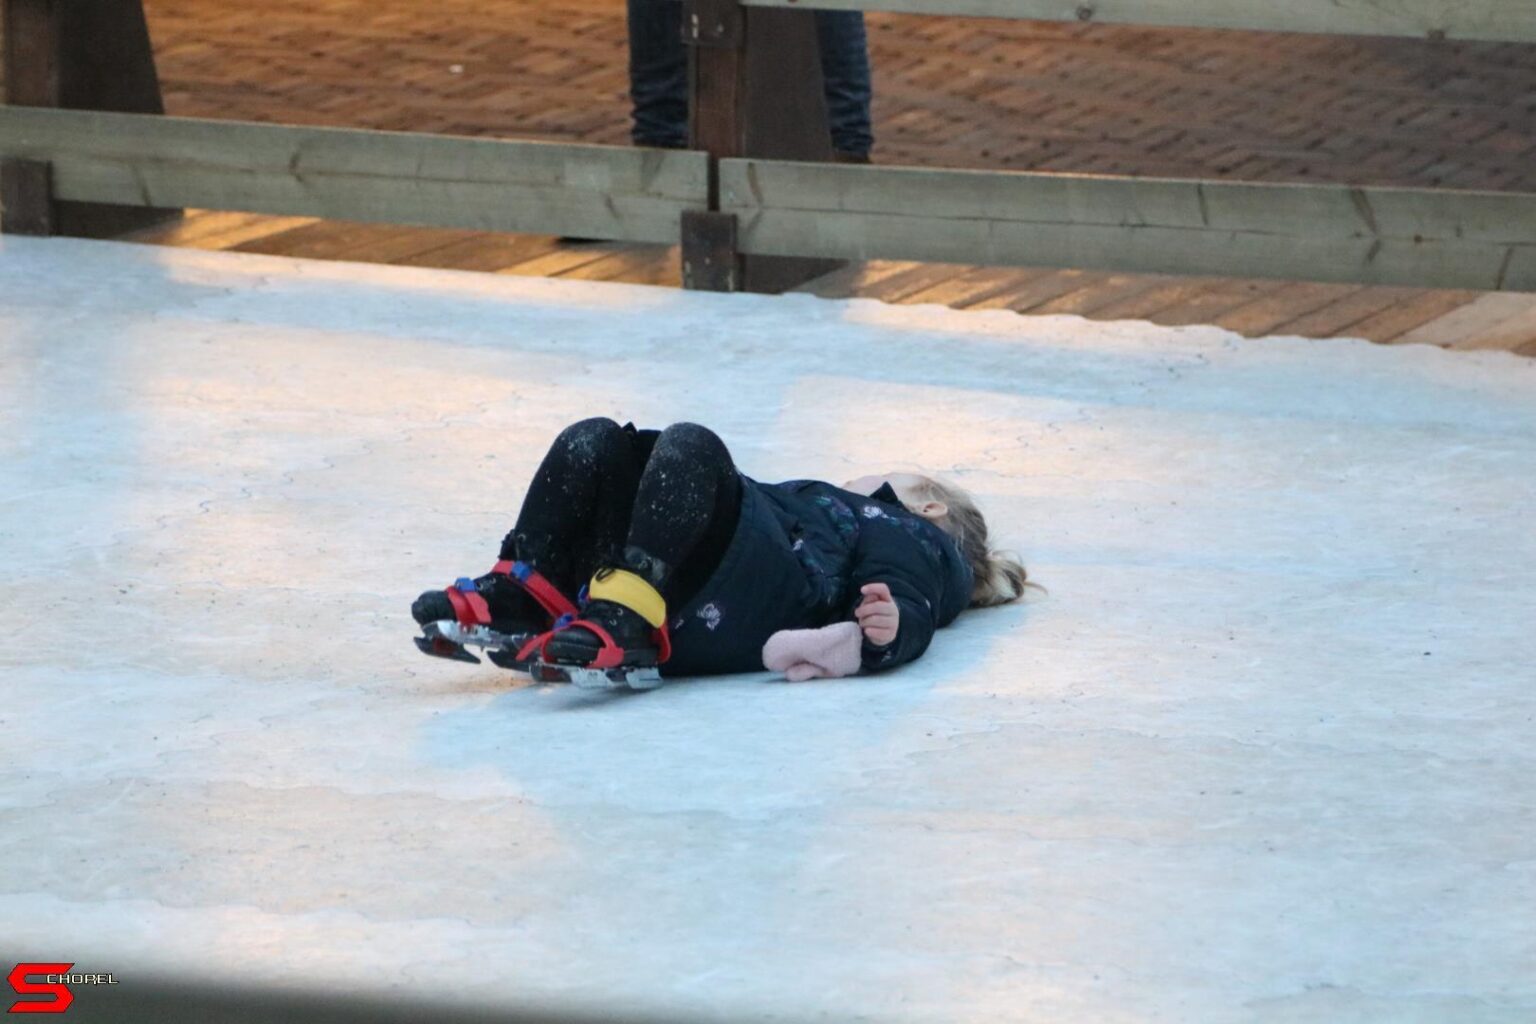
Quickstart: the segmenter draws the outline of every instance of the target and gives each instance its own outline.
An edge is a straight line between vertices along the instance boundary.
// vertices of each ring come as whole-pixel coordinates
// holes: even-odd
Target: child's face
[[[925,491],[928,482],[927,478],[917,474],[895,472],[865,476],[849,481],[843,485],[844,489],[861,494],[871,494],[884,483],[889,482],[904,506],[929,519],[941,519],[947,512],[947,506],[928,497]]]

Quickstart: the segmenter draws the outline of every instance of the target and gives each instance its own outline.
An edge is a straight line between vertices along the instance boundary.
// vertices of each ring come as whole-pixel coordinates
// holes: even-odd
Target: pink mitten
[[[763,663],[769,671],[782,671],[790,681],[848,676],[857,673],[861,665],[862,630],[857,622],[845,621],[817,629],[783,630],[774,633],[765,644],[763,651]]]

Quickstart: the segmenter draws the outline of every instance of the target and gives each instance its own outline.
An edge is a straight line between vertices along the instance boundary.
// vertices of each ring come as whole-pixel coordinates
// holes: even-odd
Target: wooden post
[[[828,162],[833,154],[822,77],[814,11],[744,8],[738,0],[686,0],[684,11],[683,38],[689,49],[690,146],[710,154],[710,211],[719,210],[718,159],[748,157]],[[836,268],[841,261],[798,257],[744,256],[735,250],[734,216],[702,212],[684,218],[682,236],[684,287],[707,290],[781,292]]]
[[[12,105],[162,114],[164,109],[141,0],[0,0],[5,42],[4,65],[5,102]],[[3,198],[17,207],[6,209],[0,230],[108,237],[180,216],[180,210],[52,200],[46,164],[27,168],[27,161],[6,161],[0,175],[4,175]]]
[[[731,292],[740,290],[743,256],[738,252],[735,215],[713,211],[684,211],[681,217],[684,286],[689,289]]]
[[[0,161],[0,233],[40,236],[46,237],[55,234],[54,207],[52,197],[50,164],[43,161],[8,158]]]

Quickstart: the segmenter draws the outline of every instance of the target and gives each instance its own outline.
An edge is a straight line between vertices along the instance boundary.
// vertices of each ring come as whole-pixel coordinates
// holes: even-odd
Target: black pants
[[[557,437],[531,482],[515,527],[503,542],[501,558],[526,560],[570,598],[601,567],[627,568],[651,579],[671,607],[684,605],[710,578],[735,533],[741,505],[741,480],[724,443],[714,432],[695,423],[677,423],[661,431],[636,429],[607,418],[592,418],[570,425]]]

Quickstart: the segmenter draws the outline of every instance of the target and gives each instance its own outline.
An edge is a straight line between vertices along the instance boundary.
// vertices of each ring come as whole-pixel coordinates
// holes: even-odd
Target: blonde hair
[[[962,553],[972,569],[974,582],[970,603],[970,607],[985,607],[1010,603],[1021,598],[1026,587],[1032,587],[1044,591],[1043,587],[1029,581],[1025,567],[1013,553],[989,548],[987,523],[971,496],[959,487],[924,476],[926,496],[946,504],[948,513],[934,522],[955,538]]]

